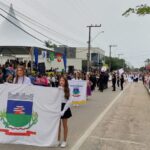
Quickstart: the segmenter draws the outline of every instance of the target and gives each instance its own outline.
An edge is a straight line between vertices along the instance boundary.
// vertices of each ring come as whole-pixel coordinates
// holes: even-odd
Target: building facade
[[[55,51],[57,53],[66,53],[67,59],[67,70],[74,69],[74,70],[78,70],[87,71],[87,59],[88,49],[85,47],[58,47],[60,48],[56,48]],[[95,48],[91,48],[90,56],[90,60],[91,64],[90,63],[91,68],[99,68],[104,62],[105,55],[105,51],[97,47],[93,47]],[[63,61],[61,63],[57,63],[57,62],[55,59],[53,63],[52,61],[52,66],[56,68],[57,67],[61,69],[63,69],[64,68]]]
[[[79,70],[86,71],[87,69],[87,57],[88,49],[85,47],[67,47],[61,46],[54,49],[55,54],[56,53],[59,53],[63,55],[65,52],[67,59],[67,71],[72,70]],[[95,47],[93,48],[91,48],[90,58],[90,62],[91,62],[90,66],[96,68],[96,67],[100,67],[104,61],[105,51],[99,48]],[[64,63],[62,58],[60,62],[58,62],[56,56],[53,61],[49,61],[51,60],[48,58],[46,59],[41,56],[43,55],[39,55],[39,63],[44,62],[45,64],[46,69],[48,70],[51,68],[58,68],[59,71],[62,71],[64,68]],[[29,55],[16,55],[10,58],[13,59],[17,58],[21,61],[29,61],[31,60],[31,56]],[[11,57],[6,57],[6,59],[4,55],[2,60],[1,58],[1,65],[3,62],[3,64]]]

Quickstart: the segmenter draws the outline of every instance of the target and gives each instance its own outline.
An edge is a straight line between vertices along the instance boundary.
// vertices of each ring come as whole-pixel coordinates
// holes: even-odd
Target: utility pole
[[[91,71],[90,70],[90,58],[91,44],[91,28],[94,27],[101,27],[101,23],[100,25],[93,25],[87,26],[89,29],[89,34],[88,47],[87,61],[87,72]]]
[[[111,61],[111,48],[113,47],[117,47],[117,45],[109,45],[109,72],[111,72],[111,66],[112,68]]]

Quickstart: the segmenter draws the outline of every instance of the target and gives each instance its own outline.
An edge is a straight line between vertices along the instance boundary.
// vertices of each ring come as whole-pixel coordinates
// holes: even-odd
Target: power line
[[[66,39],[66,38],[71,40],[72,41],[77,42],[75,43],[80,43],[81,45],[81,43],[85,45],[85,43],[72,38],[72,37],[67,36],[52,29],[45,25],[44,25],[37,21],[33,19],[31,19],[31,18],[16,10],[14,11],[17,12],[18,15],[23,19],[40,28],[46,30],[44,31],[48,31],[48,32],[56,34],[57,37],[58,35]],[[63,45],[66,45],[62,43],[53,39],[50,37],[49,38],[54,41]],[[1,3],[7,7],[9,8],[9,6],[8,6],[2,2],[0,2]]]
[[[0,14],[0,16],[1,16],[13,25],[21,30],[35,39],[45,44],[45,42],[31,34],[25,30],[21,28],[21,27],[17,25],[6,17],[4,15]]]
[[[47,36],[35,29],[34,29],[28,25],[17,18],[7,12],[1,8],[0,9],[1,10],[13,18],[17,20],[22,23],[22,24],[26,26],[32,30],[45,37],[57,43],[61,44],[63,44]]]

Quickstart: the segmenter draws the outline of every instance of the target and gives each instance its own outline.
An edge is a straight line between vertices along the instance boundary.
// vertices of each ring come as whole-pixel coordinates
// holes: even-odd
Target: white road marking
[[[146,144],[141,143],[133,141],[127,140],[123,140],[111,138],[102,138],[95,136],[90,136],[90,138],[102,140],[100,141],[110,141],[120,143],[131,144],[145,146],[146,148]]]
[[[79,150],[79,149],[85,141],[90,135],[92,132],[96,127],[102,120],[106,114],[112,107],[117,101],[125,91],[129,86],[128,84],[127,86],[124,90],[124,91],[120,92],[116,97],[108,106],[97,118],[95,121],[85,132],[78,140],[70,150]]]

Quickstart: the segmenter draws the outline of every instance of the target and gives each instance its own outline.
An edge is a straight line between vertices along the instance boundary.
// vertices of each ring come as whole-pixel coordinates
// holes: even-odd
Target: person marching
[[[104,74],[105,73],[101,72],[98,80],[99,90],[101,92],[103,92],[104,88]]]
[[[67,146],[67,142],[68,128],[67,121],[68,123],[68,118],[72,117],[72,112],[71,114],[70,106],[72,102],[69,98],[70,97],[70,93],[68,81],[65,77],[61,76],[63,77],[60,77],[59,84],[59,89],[61,89],[62,95],[62,103],[61,114],[61,118],[59,127],[58,140],[58,146],[59,144],[61,148],[63,148]],[[64,138],[62,143],[60,145],[61,133],[61,123],[63,124],[64,134]]]
[[[112,82],[113,90],[111,91],[116,91],[116,75],[117,74],[113,73],[112,78]]]
[[[124,77],[122,73],[120,80],[121,90],[123,90]]]
[[[91,90],[92,83],[89,79],[89,77],[90,76],[86,75],[87,88],[87,99],[89,95],[90,97],[92,95]]]
[[[16,76],[13,81],[14,84],[26,84],[30,85],[31,83],[30,77],[29,79],[25,74],[25,70],[24,66],[18,66],[16,72]]]
[[[120,78],[118,73],[117,75],[117,85],[119,88],[120,84]]]

